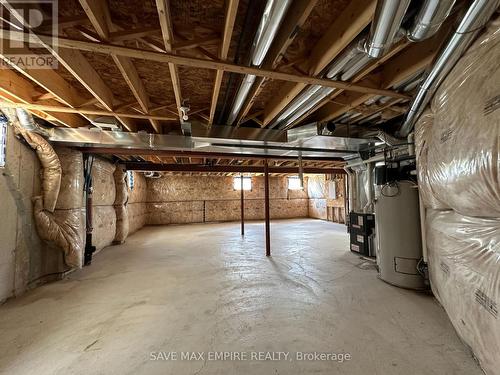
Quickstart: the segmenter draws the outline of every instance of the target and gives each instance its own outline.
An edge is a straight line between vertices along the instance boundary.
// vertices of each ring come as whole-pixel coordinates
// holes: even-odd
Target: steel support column
[[[241,191],[240,195],[241,201],[241,235],[244,236],[244,192],[243,175],[240,176],[241,183],[240,188],[241,186]]]
[[[264,164],[265,186],[265,225],[266,247],[266,256],[271,256],[270,241],[270,220],[269,197],[269,172],[268,161],[264,159]]]

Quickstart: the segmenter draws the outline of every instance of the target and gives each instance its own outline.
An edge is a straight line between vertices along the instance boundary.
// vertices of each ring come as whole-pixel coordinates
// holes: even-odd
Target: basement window
[[[0,168],[1,168],[5,167],[6,159],[6,149],[7,129],[7,122],[2,119],[0,119]]]
[[[292,177],[288,177],[288,189],[291,190],[301,190],[304,188],[301,186],[301,182],[299,177],[297,176],[290,176]]]
[[[236,176],[233,180],[233,189],[236,190],[241,190],[241,180],[243,177],[243,190],[246,191],[250,191],[252,188],[252,182],[251,177],[240,176]]]

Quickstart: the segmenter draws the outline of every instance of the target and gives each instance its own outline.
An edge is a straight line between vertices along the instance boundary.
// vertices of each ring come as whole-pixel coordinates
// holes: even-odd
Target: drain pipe
[[[251,66],[257,67],[261,65],[272,43],[291,2],[291,0],[268,0],[260,23],[253,42],[251,54]],[[245,75],[236,95],[227,121],[227,125],[232,125],[240,112],[244,102],[248,95],[256,79],[256,75]]]
[[[439,86],[474,39],[482,28],[484,27],[500,4],[500,0],[475,0],[471,5],[454,33],[439,54],[425,80],[422,84],[412,103],[405,120],[397,134],[401,138],[406,138],[413,128],[415,123],[418,119],[436,91]]]

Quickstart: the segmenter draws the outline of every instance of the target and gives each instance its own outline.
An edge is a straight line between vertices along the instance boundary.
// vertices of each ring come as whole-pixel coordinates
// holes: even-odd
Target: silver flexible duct
[[[406,138],[413,128],[416,121],[420,116],[439,86],[474,39],[482,28],[484,27],[500,4],[500,0],[475,0],[471,5],[454,33],[439,54],[426,78],[420,88],[412,103],[406,118],[397,135],[402,138]]]

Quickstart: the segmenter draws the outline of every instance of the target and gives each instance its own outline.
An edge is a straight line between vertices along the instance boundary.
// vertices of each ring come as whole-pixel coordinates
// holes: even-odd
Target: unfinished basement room
[[[500,375],[500,0],[0,0],[0,284],[0,375],[185,374]]]

